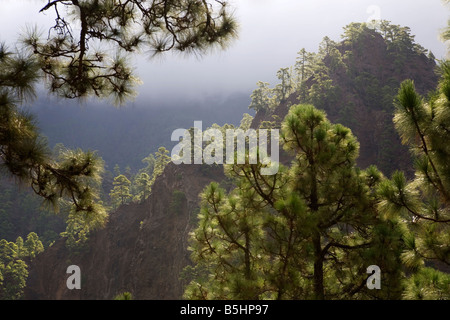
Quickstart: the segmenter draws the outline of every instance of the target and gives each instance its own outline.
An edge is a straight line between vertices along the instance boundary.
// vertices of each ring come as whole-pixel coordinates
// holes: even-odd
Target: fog
[[[187,100],[204,99],[209,96],[226,95],[238,92],[250,95],[256,84],[260,80],[275,84],[277,80],[275,75],[279,68],[292,65],[299,50],[304,47],[309,51],[316,51],[323,37],[328,36],[334,40],[339,40],[344,26],[352,22],[364,22],[374,19],[384,19],[403,26],[409,26],[416,37],[417,42],[434,53],[437,58],[443,58],[445,54],[445,47],[438,37],[440,30],[446,26],[450,10],[439,0],[377,0],[230,0],[235,16],[240,25],[239,36],[227,50],[212,52],[202,57],[188,57],[178,54],[166,54],[161,58],[151,59],[143,53],[132,58],[137,74],[144,83],[138,88],[139,95],[136,102],[142,104],[154,102],[181,103]],[[43,31],[51,25],[54,18],[52,13],[43,14],[38,11],[48,1],[26,0],[1,0],[0,15],[0,41],[4,41],[12,46],[20,33],[28,26],[37,24]]]

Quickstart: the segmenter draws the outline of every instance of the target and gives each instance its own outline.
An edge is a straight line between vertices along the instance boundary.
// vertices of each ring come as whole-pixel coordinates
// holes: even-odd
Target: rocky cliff
[[[181,299],[184,283],[180,278],[180,271],[190,263],[188,247],[188,234],[194,225],[199,204],[199,194],[208,183],[224,179],[222,166],[175,165],[170,164],[154,184],[151,196],[144,203],[125,205],[112,213],[106,227],[93,233],[85,249],[75,252],[67,250],[63,238],[35,259],[31,266],[25,294],[27,299],[111,299],[123,292],[131,292],[134,299]],[[346,67],[332,68],[333,61],[326,55],[322,61],[329,69],[329,75],[334,87],[338,89],[337,94],[321,107],[326,110],[331,121],[342,122],[353,130],[361,145],[360,167],[364,167],[377,163],[386,174],[394,166],[398,169],[411,170],[410,158],[406,148],[401,145],[392,123],[393,110],[392,100],[401,82],[406,79],[414,79],[419,91],[424,94],[436,87],[435,61],[422,53],[406,52],[402,60],[389,49],[387,43],[378,33],[368,33],[358,44],[357,48],[352,48],[343,43],[337,46]],[[275,114],[282,120],[287,113],[290,105],[301,102],[295,93],[272,112],[258,113],[251,126],[255,128],[263,121],[272,121]],[[69,290],[66,286],[67,275],[66,270],[69,265],[79,265],[82,277],[81,290]],[[316,80],[313,75],[307,83],[311,88]],[[288,163],[290,159],[283,154],[283,163]]]
[[[305,83],[308,90],[314,89],[320,100],[315,99],[312,94],[305,98],[299,98],[299,94],[295,92],[284,102],[271,112],[261,112],[255,115],[254,127],[263,121],[272,121],[274,115],[281,120],[286,116],[290,105],[301,103],[311,103],[326,112],[330,121],[334,123],[340,123],[350,128],[356,136],[360,144],[360,156],[357,163],[362,169],[374,164],[388,176],[395,170],[403,170],[409,174],[413,173],[411,157],[408,148],[402,145],[393,124],[394,106],[394,99],[402,82],[408,79],[414,80],[418,93],[425,95],[436,88],[438,77],[436,73],[436,61],[410,44],[399,48],[392,45],[379,33],[373,30],[367,29],[358,40],[351,43],[344,41],[331,46],[337,50],[328,49],[330,53],[324,53],[313,67],[319,70],[313,73]],[[315,86],[321,85],[325,74],[325,80],[331,80],[331,85],[325,84],[319,95]]]
[[[25,299],[113,299],[118,293],[131,292],[134,299],[180,299],[183,292],[184,282],[179,278],[181,270],[190,262],[187,242],[188,234],[198,212],[199,194],[206,185],[213,180],[220,181],[223,177],[222,167],[214,166],[183,165],[177,166],[170,164],[156,180],[151,195],[142,203],[121,206],[118,210],[112,213],[106,227],[93,233],[90,237],[86,247],[76,252],[67,248],[64,239],[58,241],[37,258],[30,267],[30,272],[25,295]],[[70,274],[66,274],[67,266],[76,265],[80,267],[81,275],[81,289],[69,290],[65,284]]]

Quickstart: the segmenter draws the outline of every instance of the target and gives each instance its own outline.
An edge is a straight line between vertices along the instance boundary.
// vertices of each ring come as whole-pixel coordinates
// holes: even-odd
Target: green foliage
[[[311,103],[321,109],[325,110],[330,109],[334,111],[340,99],[340,93],[339,88],[334,84],[332,79],[330,76],[330,69],[322,62],[318,62],[316,66],[315,65],[313,80],[314,82],[309,89],[307,99],[307,101]]]
[[[28,31],[22,40],[27,49],[35,56],[42,71],[48,79],[49,90],[65,98],[85,97],[94,95],[103,98],[112,98],[115,102],[120,104],[134,95],[134,87],[137,81],[134,76],[126,54],[144,49],[155,54],[172,51],[203,53],[214,47],[225,47],[236,35],[237,25],[228,12],[228,2],[195,1],[185,0],[176,2],[168,0],[157,2],[144,2],[135,0],[123,2],[114,0],[102,1],[80,1],[51,1],[40,10],[47,14],[54,10],[55,24],[49,31],[47,38],[43,38],[33,29]],[[103,47],[97,47],[92,44],[102,41]],[[111,50],[113,45],[117,50]]]
[[[294,87],[292,76],[292,68],[281,68],[277,73],[277,77],[280,81],[280,82],[275,88],[276,103],[278,104],[284,102],[289,96],[293,91]]]
[[[285,102],[290,95],[290,94],[294,92],[295,86],[292,68],[282,68],[277,71],[277,78],[281,81],[273,88],[269,88],[269,83],[265,82],[259,81],[257,83],[258,88],[254,90],[251,96],[251,103],[249,107],[250,109],[254,109],[255,111],[260,112],[272,111],[277,106],[281,103]]]
[[[326,112],[332,121],[348,126],[365,143],[361,163],[366,166],[369,156],[384,174],[391,174],[397,169],[408,170],[412,161],[401,144],[392,122],[392,114],[394,110],[393,100],[397,93],[403,74],[417,73],[416,79],[421,82],[420,92],[432,89],[433,75],[424,75],[421,80],[422,72],[418,73],[412,61],[417,61],[431,70],[436,61],[433,55],[416,43],[410,29],[393,24],[388,21],[382,21],[372,27],[365,23],[352,23],[343,28],[342,41],[336,42],[327,37],[321,42],[317,53],[310,53],[303,49],[299,51],[293,67],[281,69],[277,74],[280,78],[282,71],[290,71],[290,80],[297,99],[297,103],[308,103]],[[270,106],[265,109],[272,112],[282,101],[280,91],[275,88],[266,90],[273,93]],[[369,126],[362,115],[367,114],[375,119]]]
[[[314,65],[316,64],[316,60],[317,58],[316,54],[307,52],[304,48],[298,52],[298,56],[295,62],[294,68],[295,74],[294,78],[296,85],[296,90],[299,94],[299,101],[305,101],[307,94],[307,88],[305,83],[313,74]]]
[[[26,234],[33,230],[40,234],[41,240],[47,248],[50,243],[59,238],[59,234],[65,227],[64,218],[66,212],[61,212],[57,216],[51,211],[42,206],[42,199],[30,190],[17,185],[12,181],[5,179],[0,179],[0,234],[2,238],[11,241],[15,239],[20,235]]]
[[[450,275],[436,270],[432,268],[424,268],[412,275],[405,283],[406,289],[403,297],[408,300],[450,300],[450,294],[449,290],[450,284]]]
[[[171,157],[167,154],[171,153],[164,147],[160,147],[156,153],[155,154],[155,162],[154,169],[150,185],[154,185],[153,184],[158,176],[162,174],[167,164],[171,162]]]
[[[30,258],[30,260],[34,259],[38,254],[44,251],[44,247],[37,234],[33,232],[32,232],[28,234],[28,235],[25,242],[23,243],[23,240],[19,237],[16,243],[18,246],[18,252],[20,257],[25,256]],[[24,244],[22,248],[19,244]]]
[[[239,128],[245,131],[249,129],[250,129],[253,119],[253,118],[250,114],[246,113],[244,113],[243,117],[240,123]]]
[[[281,166],[279,172],[272,176],[262,176],[261,165],[226,165],[226,173],[236,181],[236,188],[227,193],[215,183],[210,184],[201,195],[202,200],[198,226],[191,234],[192,259],[196,264],[191,274],[192,280],[185,290],[185,297],[192,299],[307,299],[388,298],[395,299],[401,295],[401,273],[400,262],[402,229],[398,223],[380,219],[376,211],[377,206],[376,187],[383,178],[380,172],[372,167],[363,172],[355,167],[359,146],[350,130],[340,125],[333,125],[326,118],[326,114],[310,105],[297,105],[292,107],[282,124],[282,140],[284,149],[295,158],[290,168]],[[365,269],[373,263],[391,271],[391,276],[386,276],[384,289],[376,293],[370,292],[365,288]]]
[[[118,208],[121,205],[127,204],[132,199],[132,195],[130,192],[131,181],[124,175],[120,175],[114,178],[114,183],[113,181],[114,188],[111,190],[110,195],[111,199],[114,209]]]
[[[153,154],[149,154],[148,156],[143,159],[142,158],[142,163],[146,164],[145,168],[142,169],[142,172],[149,174],[147,175],[152,175],[154,170],[156,160],[154,155]]]
[[[37,73],[39,66],[36,60],[32,56],[20,53],[14,53],[8,50],[7,46],[3,43],[0,43],[0,88],[2,88],[1,93],[3,94],[8,90],[12,96],[16,96],[19,100],[28,99],[34,97],[35,93],[34,86],[37,82],[39,78]]]
[[[119,165],[117,164],[116,163],[113,169],[114,174],[117,176],[119,176],[121,174]]]
[[[380,211],[386,215],[399,217],[408,223],[409,231],[405,236],[406,248],[402,255],[403,262],[410,269],[416,272],[407,282],[407,289],[405,294],[408,299],[433,299],[439,297],[448,297],[450,291],[447,275],[442,275],[437,271],[423,266],[436,260],[448,265],[450,261],[450,174],[448,170],[448,162],[450,158],[450,150],[448,146],[450,127],[450,114],[449,110],[450,96],[447,89],[450,85],[450,64],[445,61],[441,67],[442,78],[439,84],[438,91],[427,101],[417,93],[413,81],[408,80],[402,83],[396,99],[396,110],[394,122],[404,144],[409,146],[415,158],[415,180],[408,182],[403,173],[399,172],[395,173],[390,181],[386,181],[380,185],[380,193],[384,199],[380,204]]]
[[[131,170],[129,167],[125,174],[120,174],[118,168],[114,171],[119,174],[114,178],[113,187],[109,194],[112,206],[116,210],[120,205],[132,202],[141,202],[148,198],[151,193],[151,187],[155,182],[157,177],[162,174],[166,166],[172,159],[168,156],[169,152],[165,147],[161,147],[154,154],[150,154],[142,160],[142,163],[146,164],[146,166],[138,171],[136,175],[132,175]]]
[[[7,51],[5,47],[1,45],[0,50],[0,101],[0,160],[4,168],[11,174],[21,181],[30,185],[33,191],[44,199],[47,204],[58,210],[60,199],[70,200],[78,213],[87,215],[95,214],[95,209],[103,210],[95,203],[98,198],[98,186],[103,168],[103,164],[100,158],[93,152],[83,152],[79,150],[62,150],[57,157],[52,156],[44,138],[40,136],[33,117],[19,109],[16,103],[33,96],[33,87],[38,79],[36,61],[32,58],[27,58]]]
[[[69,208],[69,213],[66,220],[66,227],[65,231],[60,234],[62,237],[66,238],[66,246],[71,249],[76,250],[86,248],[88,237],[91,232],[95,230],[103,227],[107,221],[108,214],[102,205],[102,210],[97,209],[97,214],[93,215],[82,215],[77,212],[74,208]]]
[[[124,292],[120,294],[119,294],[114,297],[114,300],[133,300],[132,298],[132,294],[129,292]]]
[[[73,206],[68,212],[68,225],[64,236],[84,238],[90,230],[104,224],[107,215],[100,201],[100,187],[103,162],[95,153],[61,148],[58,156],[53,156],[45,140],[39,133],[32,116],[22,111],[17,105],[34,96],[34,89],[39,80],[44,79],[49,91],[65,98],[75,98],[95,96],[102,98],[111,98],[119,105],[134,95],[134,85],[138,82],[129,65],[125,54],[145,47],[157,53],[173,50],[202,53],[217,46],[224,47],[236,34],[236,24],[229,14],[226,2],[163,1],[158,3],[145,3],[141,1],[57,1],[46,3],[40,12],[48,13],[54,9],[55,25],[50,29],[46,38],[42,38],[33,27],[21,38],[22,51],[11,52],[4,44],[0,44],[0,163],[6,171],[28,185],[51,206],[58,211],[62,202],[64,207],[69,200]],[[11,233],[11,226],[2,220],[1,228]],[[108,56],[112,44],[118,49]],[[104,46],[93,49],[99,40]],[[0,209],[0,216],[6,216],[5,209]]]
[[[350,23],[350,24],[344,27],[344,31],[341,37],[347,43],[354,45],[358,43],[370,29],[368,27],[366,23]]]
[[[137,195],[132,199],[139,202],[140,202],[144,200],[149,196],[151,189],[151,179],[150,177],[147,173],[143,172],[135,178],[135,187]]]
[[[0,300],[17,300],[23,298],[23,289],[25,288],[28,275],[28,268],[27,263],[36,257],[40,253],[44,251],[43,245],[36,233],[29,233],[25,242],[19,236],[15,242],[9,242],[4,239],[0,240]]]
[[[249,107],[251,109],[253,109],[258,112],[259,111],[265,111],[270,109],[271,105],[271,100],[272,94],[271,89],[267,86],[269,86],[269,83],[260,81],[259,80],[257,84],[258,88],[256,89],[255,89],[251,95],[251,103]]]

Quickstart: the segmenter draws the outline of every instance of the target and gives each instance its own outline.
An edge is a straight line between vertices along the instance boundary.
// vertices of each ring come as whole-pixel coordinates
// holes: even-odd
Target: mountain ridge
[[[88,241],[88,248],[76,255],[65,247],[64,239],[60,240],[33,261],[25,294],[26,299],[111,299],[123,292],[131,292],[134,299],[181,299],[185,280],[180,279],[181,270],[190,264],[188,245],[188,233],[195,223],[195,216],[198,211],[198,195],[208,183],[215,181],[220,182],[225,179],[222,166],[180,165],[169,164],[155,182],[150,197],[141,204],[133,204],[122,206],[112,214],[106,227],[93,233]],[[321,106],[327,113],[331,122],[337,122],[343,115],[342,111],[352,102],[353,106],[346,114],[354,116],[356,123],[346,124],[353,130],[361,145],[361,156],[358,164],[362,167],[372,164],[387,165],[394,162],[398,169],[410,168],[410,156],[396,137],[396,142],[389,145],[394,150],[382,150],[386,146],[379,141],[393,137],[392,115],[393,111],[392,99],[379,107],[371,104],[381,95],[378,89],[385,87],[384,80],[390,79],[395,82],[395,87],[408,78],[415,79],[419,92],[424,93],[435,88],[437,77],[434,72],[435,63],[423,54],[405,53],[409,60],[398,64],[382,37],[370,33],[359,42],[359,49],[352,49],[353,59],[347,54],[343,61],[351,69],[344,72],[338,68],[328,74],[341,93]],[[256,128],[264,121],[273,121],[276,115],[281,122],[292,104],[312,102],[298,99],[298,94],[292,94],[272,111],[259,111],[253,120],[252,128]],[[80,265],[82,276],[82,289],[70,291],[66,287],[66,268],[71,264]],[[357,90],[368,89],[361,77],[367,74],[374,78],[383,80],[373,93],[375,98],[363,100],[371,92]],[[312,77],[306,83],[310,90],[319,79]],[[330,56],[324,56],[323,63],[329,68],[332,62]],[[342,56],[349,52],[344,45],[338,49]],[[393,97],[396,93],[393,87],[391,92],[386,93],[386,97]],[[290,162],[288,157],[283,159],[284,164]],[[393,169],[386,165],[385,173]],[[377,67],[382,60],[384,68]]]

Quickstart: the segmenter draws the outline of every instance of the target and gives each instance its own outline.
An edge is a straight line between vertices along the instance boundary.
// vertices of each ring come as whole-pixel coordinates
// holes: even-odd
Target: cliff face
[[[408,148],[402,145],[393,123],[394,108],[393,101],[402,82],[408,79],[413,80],[419,93],[425,95],[436,88],[438,77],[435,72],[436,64],[434,60],[429,58],[424,54],[409,48],[392,48],[386,40],[377,32],[369,30],[355,43],[338,43],[335,47],[340,54],[333,53],[327,54],[320,60],[321,70],[310,77],[305,83],[308,90],[319,84],[325,66],[327,78],[331,80],[331,86],[324,86],[318,100],[311,97],[301,100],[298,93],[293,94],[272,112],[261,112],[255,115],[253,128],[263,121],[273,121],[273,114],[281,120],[286,116],[290,105],[301,103],[312,103],[318,108],[326,111],[329,120],[334,123],[340,123],[350,128],[357,138],[360,144],[360,156],[357,161],[360,168],[365,168],[371,165],[376,165],[388,176],[395,170],[402,170],[410,174],[412,173],[412,162]]]
[[[88,241],[87,247],[78,253],[72,252],[66,248],[64,240],[60,240],[35,259],[31,266],[25,294],[25,299],[112,299],[118,294],[128,291],[132,293],[134,299],[181,299],[184,283],[179,278],[181,270],[190,262],[187,239],[198,210],[199,194],[205,186],[213,180],[220,181],[223,176],[223,169],[219,167],[203,167],[196,165],[184,165],[176,166],[171,163],[155,182],[152,193],[146,201],[141,204],[124,205],[111,215],[105,228],[92,233]],[[78,265],[81,271],[81,290],[69,290],[65,284],[70,274],[66,274],[67,266]]]
[[[67,250],[63,239],[57,242],[34,260],[31,266],[25,294],[25,299],[110,299],[126,291],[131,292],[134,299],[181,299],[185,283],[179,277],[183,268],[190,263],[188,247],[188,233],[193,227],[199,204],[198,195],[208,183],[224,179],[222,166],[175,165],[170,164],[154,184],[151,196],[143,203],[123,206],[111,215],[106,227],[93,233],[88,241],[87,248],[78,253]],[[343,61],[347,68],[332,68],[333,61],[327,56],[323,61],[330,69],[329,76],[339,93],[330,102],[322,106],[332,122],[341,122],[352,129],[361,145],[359,164],[363,168],[372,164],[382,165],[393,164],[399,169],[410,169],[409,152],[401,145],[392,123],[393,110],[392,99],[401,82],[406,79],[413,79],[422,95],[436,87],[435,63],[422,54],[409,53],[401,61],[388,48],[383,38],[375,34],[368,34],[355,49],[338,44],[338,49],[344,57]],[[300,102],[294,94],[271,113],[258,113],[251,126],[255,128],[263,121],[272,121],[275,114],[281,121],[289,110],[289,106]],[[71,265],[78,265],[81,270],[81,290],[69,290],[66,286],[66,268]],[[288,164],[291,158],[281,153],[283,163]],[[313,76],[307,83],[311,87],[315,81]],[[376,86],[364,85],[366,80]],[[381,103],[381,98],[385,98],[387,102]],[[350,58],[346,52],[353,53]]]
[[[337,106],[330,106],[326,108],[332,121],[340,122],[350,127],[357,137],[360,143],[360,157],[357,163],[364,168],[373,164],[377,165],[385,174],[389,175],[397,169],[412,173],[412,163],[408,148],[402,145],[398,134],[394,127],[393,120],[394,107],[393,99],[397,94],[401,83],[409,78],[413,80],[419,93],[425,95],[436,88],[438,80],[435,61],[424,54],[408,49],[401,49],[392,48],[379,33],[367,33],[356,48],[343,44],[338,47],[339,51],[345,56],[345,52],[352,52],[351,58],[343,59],[347,67],[347,73],[340,70],[331,73],[332,82],[339,86],[341,98]],[[330,60],[324,62],[330,65]]]

